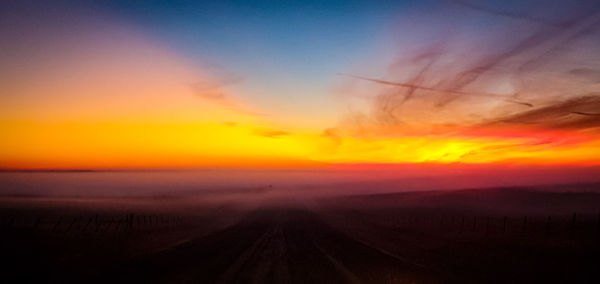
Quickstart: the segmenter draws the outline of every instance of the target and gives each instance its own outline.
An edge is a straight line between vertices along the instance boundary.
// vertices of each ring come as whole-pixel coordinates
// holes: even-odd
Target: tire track
[[[432,271],[356,240],[326,224],[316,213],[303,209],[288,209],[262,209],[250,213],[237,224],[207,236],[193,239],[170,250],[136,261],[126,269],[129,273],[128,282],[163,283],[344,283],[434,283],[441,282]]]

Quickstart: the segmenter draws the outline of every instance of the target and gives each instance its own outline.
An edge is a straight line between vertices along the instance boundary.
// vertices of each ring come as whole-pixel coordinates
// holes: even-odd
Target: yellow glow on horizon
[[[5,138],[0,141],[0,168],[182,168],[205,167],[298,167],[323,164],[366,163],[497,163],[510,162],[522,164],[598,164],[597,159],[600,155],[600,143],[596,140],[569,145],[559,145],[535,144],[524,138],[470,137],[438,137],[434,136],[387,138],[370,138],[344,137],[333,139],[315,133],[290,132],[258,125],[205,122],[188,123],[180,122],[157,123],[123,122],[70,122],[45,123],[23,122],[1,122],[0,126]]]
[[[539,164],[584,163],[599,163],[594,157],[600,156],[600,143],[595,141],[574,145],[553,146],[541,145],[529,145],[527,139],[514,139],[459,137],[408,137],[389,139],[360,139],[350,137],[340,139],[335,145],[325,149],[320,153],[320,159],[336,163],[360,163],[364,162],[377,163],[488,163],[511,162]]]
[[[0,162],[0,168],[81,168],[190,167],[213,166],[245,166],[278,164],[302,164],[307,152],[301,138],[287,135],[273,136],[265,136],[258,132],[256,127],[248,125],[230,125],[215,123],[84,123],[3,123],[2,127],[9,138],[0,141],[0,146],[3,151]]]

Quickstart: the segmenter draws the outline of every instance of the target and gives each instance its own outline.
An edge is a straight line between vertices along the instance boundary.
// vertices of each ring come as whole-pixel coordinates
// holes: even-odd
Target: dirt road
[[[322,221],[316,213],[303,209],[262,209],[250,213],[238,224],[206,236],[194,239],[169,250],[135,260],[112,273],[111,281],[144,283],[153,282],[184,283],[434,283],[441,282],[434,273],[352,239],[343,233],[335,230]]]

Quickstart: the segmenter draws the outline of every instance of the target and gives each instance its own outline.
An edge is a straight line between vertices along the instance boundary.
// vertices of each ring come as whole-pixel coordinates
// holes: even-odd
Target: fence
[[[189,223],[191,217],[140,214],[128,213],[130,214],[112,215],[100,215],[54,216],[48,216],[42,217],[15,215],[2,217],[0,225],[2,231],[13,230],[30,230],[40,232],[55,234],[81,234],[96,235],[120,233],[166,228],[185,225]]]
[[[357,223],[369,224],[383,228],[400,230],[429,232],[446,235],[451,234],[455,236],[483,236],[488,237],[507,236],[528,236],[569,237],[585,235],[593,237],[600,241],[600,214],[579,214],[575,212],[571,214],[541,215],[504,216],[480,215],[437,215],[430,213],[420,214],[416,213],[372,214],[354,211],[350,212],[337,213],[349,226]]]

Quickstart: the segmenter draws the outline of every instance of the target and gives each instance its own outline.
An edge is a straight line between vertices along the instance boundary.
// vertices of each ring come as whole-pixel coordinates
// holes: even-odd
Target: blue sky
[[[100,3],[99,9],[105,10],[142,30],[149,35],[158,39],[190,60],[204,65],[213,66],[221,72],[241,77],[244,93],[241,98],[279,118],[295,120],[299,117],[306,118],[306,110],[314,112],[315,121],[306,124],[333,123],[344,109],[330,94],[339,78],[336,73],[345,72],[372,58],[381,58],[382,53],[391,53],[393,49],[388,37],[394,22],[403,13],[413,8],[416,4],[410,1],[300,1],[296,2],[276,1],[227,1],[205,2],[183,1],[130,1],[126,3],[117,1]]]
[[[535,24],[521,25],[520,20],[468,7],[468,3],[502,13],[527,15],[538,18],[553,19],[554,15],[569,15],[569,9],[584,10],[598,5],[590,1],[567,5],[540,1],[495,1],[488,1],[453,1],[204,1],[64,1],[60,3],[34,3],[42,14],[49,10],[71,10],[71,14],[81,16],[105,17],[109,21],[131,28],[167,48],[191,63],[218,76],[241,78],[232,87],[235,98],[284,123],[321,128],[335,124],[347,111],[347,105],[335,96],[336,88],[346,80],[337,73],[347,73],[380,78],[389,77],[389,67],[399,58],[410,55],[439,41],[446,41],[448,47],[458,49],[458,60],[467,61],[490,50],[505,50],[537,28]]]

